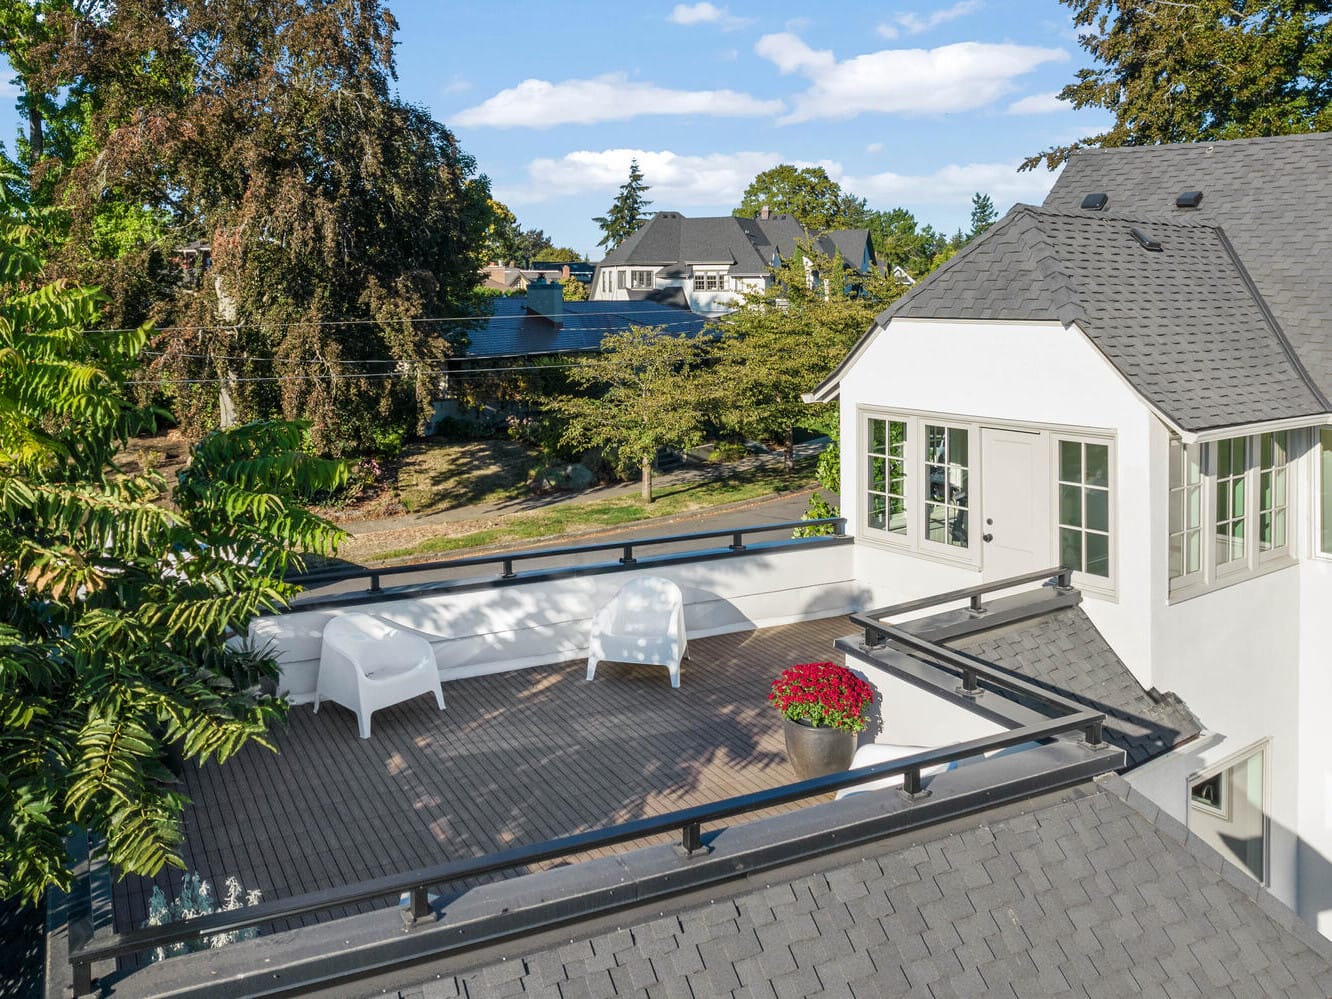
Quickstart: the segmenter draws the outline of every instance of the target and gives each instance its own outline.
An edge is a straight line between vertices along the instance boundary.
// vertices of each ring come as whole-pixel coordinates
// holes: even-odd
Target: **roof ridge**
[[[1204,148],[1209,149],[1239,145],[1292,143],[1304,140],[1317,140],[1332,141],[1332,132],[1317,130],[1268,136],[1254,136],[1231,139],[1217,139],[1153,144],[1138,146],[1085,146],[1072,151],[1071,156],[1125,155]]]

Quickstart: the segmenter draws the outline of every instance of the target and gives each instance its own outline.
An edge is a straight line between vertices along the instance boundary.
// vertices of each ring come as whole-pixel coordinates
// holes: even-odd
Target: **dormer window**
[[[634,269],[629,272],[630,276],[630,289],[652,289],[654,286],[652,270],[646,270]]]

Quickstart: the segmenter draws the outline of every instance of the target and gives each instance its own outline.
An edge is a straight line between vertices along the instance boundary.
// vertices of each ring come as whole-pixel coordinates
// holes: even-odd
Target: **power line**
[[[521,313],[497,315],[450,317],[430,317],[383,320],[367,319],[345,320],[321,320],[274,322],[248,322],[228,324],[169,326],[153,327],[153,332],[188,332],[235,331],[243,329],[277,329],[304,326],[322,327],[331,326],[390,326],[400,323],[489,323],[505,320],[523,322],[541,314]],[[707,322],[711,317],[698,316],[690,320],[681,320],[665,323],[650,323],[645,315],[643,323],[632,322],[636,317],[612,312],[602,313],[569,313],[570,316],[588,316],[596,318],[613,316],[629,320],[629,324],[664,328],[695,325]],[[105,329],[90,331],[109,334],[137,332],[140,327],[131,328]]]
[[[335,372],[273,376],[241,376],[233,377],[140,379],[126,380],[126,385],[187,385],[251,383],[269,383],[295,381],[375,380],[397,378],[444,376],[450,377],[492,373],[508,373],[528,371],[547,371],[578,366],[574,362],[556,364],[450,370],[424,370],[344,374]]]

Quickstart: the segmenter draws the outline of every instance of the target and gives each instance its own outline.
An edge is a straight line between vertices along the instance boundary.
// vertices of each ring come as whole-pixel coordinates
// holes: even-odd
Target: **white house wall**
[[[1332,655],[1332,561],[1314,557],[1300,567],[1299,624],[1298,734],[1299,792],[1297,829],[1301,839],[1297,861],[1301,887],[1298,910],[1302,916],[1314,923],[1322,934],[1332,936]]]
[[[1115,434],[1112,530],[1118,593],[1113,599],[1087,593],[1086,612],[1137,677],[1150,687],[1152,652],[1149,631],[1142,626],[1150,612],[1154,577],[1149,548],[1129,541],[1140,538],[1151,518],[1153,490],[1165,488],[1152,480],[1153,435],[1165,441],[1159,419],[1079,330],[1054,323],[976,323],[929,320],[893,320],[890,329],[880,334],[845,375],[840,386],[842,438],[842,504],[851,531],[857,535],[856,568],[859,578],[872,588],[877,606],[979,583],[982,575],[977,571],[898,552],[866,537],[859,524],[862,477],[858,413],[862,407],[958,416],[987,426],[1050,425],[1109,431]],[[1049,565],[1058,561],[1051,530]],[[973,510],[973,531],[981,527]]]

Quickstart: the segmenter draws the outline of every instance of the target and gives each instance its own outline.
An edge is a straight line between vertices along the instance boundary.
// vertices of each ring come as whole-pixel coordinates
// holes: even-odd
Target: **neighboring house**
[[[840,401],[843,435],[841,496],[855,543],[856,574],[886,599],[907,599],[1060,564],[1073,567],[1087,616],[1144,688],[1176,691],[1208,728],[1185,754],[1168,754],[1129,773],[1128,781],[1240,865],[1326,934],[1332,931],[1332,614],[1332,233],[1323,210],[1332,194],[1332,133],[1224,142],[1078,151],[1041,207],[1019,206],[890,307],[812,398]]]
[[[491,264],[482,270],[482,287],[511,294],[526,291],[529,285],[539,280],[550,282],[561,282],[573,279],[589,287],[596,267],[589,263],[572,263],[537,261],[524,268],[508,264]]]
[[[840,258],[850,269],[863,273],[877,264],[867,229],[839,230],[813,235],[790,214],[770,214],[766,209],[756,218],[718,217],[688,218],[676,212],[658,212],[598,264],[591,289],[592,301],[632,301],[665,289],[680,289],[693,311],[711,316],[738,308],[745,293],[763,291],[772,281],[772,269],[785,260],[794,259],[801,243],[811,240],[817,250],[830,258]]]

